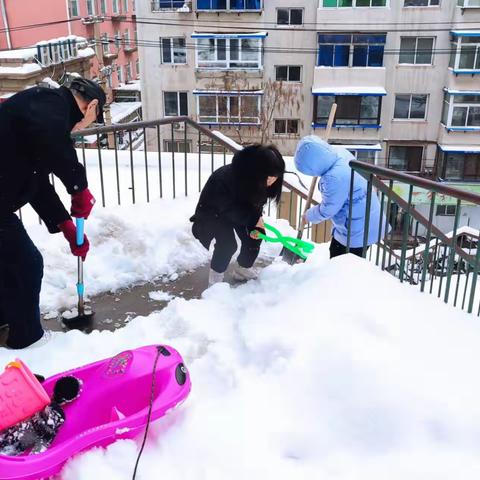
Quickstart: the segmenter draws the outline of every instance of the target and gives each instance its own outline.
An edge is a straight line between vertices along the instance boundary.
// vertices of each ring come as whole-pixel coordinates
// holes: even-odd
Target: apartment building
[[[85,38],[91,46],[100,43],[102,48],[96,49],[96,54],[91,60],[90,77],[99,77],[102,73],[99,69],[104,68],[103,73],[112,88],[138,78],[139,67],[137,45],[135,6],[134,0],[37,0],[32,8],[32,2],[13,0],[0,0],[0,25],[2,26],[0,36],[0,50],[30,47],[53,38],[58,40],[49,42],[48,51],[52,53],[48,59],[48,64],[56,63],[60,65],[64,57],[55,53],[62,50],[68,41],[80,37]],[[42,55],[46,52],[44,47]]]
[[[242,142],[272,140],[286,153],[293,153],[299,137],[309,134],[323,135],[331,104],[336,101],[338,109],[330,141],[348,147],[359,159],[401,170],[432,175],[443,180],[480,183],[480,0],[192,0],[154,0],[137,4],[138,15],[150,21],[139,26],[139,36],[149,42],[139,50],[142,61],[142,95],[145,102],[144,116],[148,119],[185,114]],[[167,149],[197,150],[196,138],[180,139],[162,146]]]

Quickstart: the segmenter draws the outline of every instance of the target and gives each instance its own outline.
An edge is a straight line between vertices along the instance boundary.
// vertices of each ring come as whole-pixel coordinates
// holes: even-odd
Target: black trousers
[[[334,238],[332,238],[329,249],[330,251],[330,258],[332,258],[343,255],[347,253],[347,247],[343,245]],[[363,257],[363,248],[361,247],[359,248],[350,248],[349,254],[350,253],[359,257]]]
[[[211,268],[217,272],[222,273],[226,271],[231,260],[237,249],[237,242],[235,236],[235,231],[241,242],[240,254],[237,258],[239,265],[246,268],[250,268],[254,263],[258,256],[261,244],[261,240],[252,239],[244,226],[237,226],[224,222],[215,222],[215,232],[214,236],[215,242],[213,255],[211,263]]]
[[[43,334],[43,330],[40,321],[39,296],[43,274],[43,261],[42,256],[29,237],[22,223],[15,214],[0,217],[0,326],[6,324],[10,327],[7,345],[12,348],[24,348],[39,340]]]

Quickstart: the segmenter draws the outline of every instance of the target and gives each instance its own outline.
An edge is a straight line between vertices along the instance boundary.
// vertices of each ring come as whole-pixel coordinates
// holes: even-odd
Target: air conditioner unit
[[[185,129],[185,123],[183,122],[176,122],[172,124],[174,125],[173,126],[174,130],[180,131],[184,131]]]

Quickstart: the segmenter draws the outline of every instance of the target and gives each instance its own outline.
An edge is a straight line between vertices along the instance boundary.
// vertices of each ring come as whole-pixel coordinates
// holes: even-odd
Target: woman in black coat
[[[222,281],[231,259],[237,249],[236,233],[242,245],[232,275],[237,280],[248,280],[256,277],[252,267],[258,256],[261,242],[252,231],[256,229],[262,231],[264,226],[263,219],[263,208],[270,198],[278,203],[281,195],[285,163],[279,151],[273,146],[252,145],[245,148],[234,155],[232,163],[216,170],[210,177],[203,189],[194,215],[191,219],[193,234],[207,250],[214,238],[215,242],[209,277],[209,285]]]

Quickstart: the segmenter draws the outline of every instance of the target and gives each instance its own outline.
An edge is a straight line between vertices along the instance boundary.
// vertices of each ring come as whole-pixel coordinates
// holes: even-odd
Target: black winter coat
[[[52,173],[60,179],[70,195],[87,187],[85,168],[79,163],[70,134],[73,127],[83,117],[71,92],[67,88],[52,89],[35,87],[18,93],[0,105],[0,216],[12,213],[29,202],[45,223],[51,233],[59,232],[57,225],[70,218],[49,180],[49,174]]]
[[[238,176],[234,170],[234,166],[230,164],[220,168],[212,174],[203,188],[194,216],[190,219],[193,223],[192,230],[195,237],[208,249],[212,240],[215,236],[216,226],[220,221],[235,226],[245,227],[249,231],[253,230],[262,214],[264,206],[267,200],[267,196],[253,204],[245,199],[242,190],[242,185],[239,181]]]

